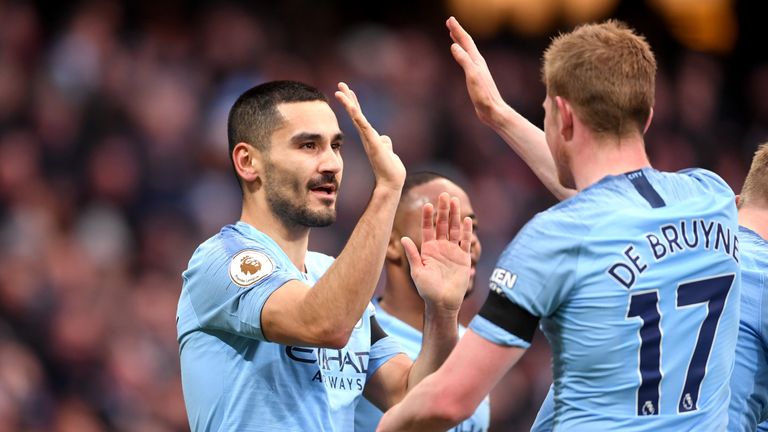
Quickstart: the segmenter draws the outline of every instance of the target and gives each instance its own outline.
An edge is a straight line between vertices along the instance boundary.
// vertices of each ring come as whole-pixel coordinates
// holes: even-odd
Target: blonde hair
[[[542,73],[548,96],[560,96],[569,102],[580,119],[596,133],[623,136],[638,132],[642,135],[654,102],[656,62],[650,47],[644,38],[619,21],[610,20],[603,23],[581,25],[571,32],[557,36],[544,53]]]
[[[753,157],[750,169],[746,177],[740,196],[740,207],[747,205],[755,205],[768,207],[768,143],[763,143],[758,148]]]

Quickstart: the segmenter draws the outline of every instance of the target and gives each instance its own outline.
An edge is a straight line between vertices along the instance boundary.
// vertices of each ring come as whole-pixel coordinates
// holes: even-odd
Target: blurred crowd
[[[139,2],[93,1],[68,6],[0,0],[0,432],[13,431],[188,431],[182,398],[174,317],[184,268],[196,245],[239,217],[240,193],[230,169],[226,138],[226,115],[240,92],[267,79],[304,80],[331,95],[338,81],[345,80],[357,93],[373,126],[392,137],[395,149],[409,169],[435,169],[467,187],[478,218],[484,253],[477,280],[486,280],[500,251],[530,217],[556,201],[496,135],[477,120],[467,96],[460,68],[453,63],[443,22],[449,11],[442,6],[413,8],[402,2],[372,8],[372,18],[349,10],[350,2],[325,3],[293,0],[272,5],[230,2]],[[659,55],[660,68],[654,122],[646,138],[650,156],[657,169],[676,170],[698,165],[716,171],[738,191],[757,143],[768,139],[768,63],[738,63],[742,72],[734,78],[732,57],[683,50],[652,17],[636,16]],[[539,78],[539,59],[550,35],[527,38],[508,32],[478,40],[507,102],[541,126],[544,91]],[[540,334],[533,346],[492,395],[492,431],[528,429],[551,380],[549,350]],[[339,220],[333,227],[313,230],[310,248],[334,255],[340,250],[369,197],[373,178],[352,126],[338,104],[332,101],[347,137],[344,149],[345,170],[339,203]],[[488,290],[482,282],[462,313],[465,323],[481,305]],[[632,14],[621,18],[636,26]]]

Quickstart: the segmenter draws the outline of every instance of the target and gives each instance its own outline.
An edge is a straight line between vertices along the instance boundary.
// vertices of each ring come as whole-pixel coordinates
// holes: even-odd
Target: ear
[[[573,124],[574,126],[573,112],[568,102],[559,96],[555,96],[555,102],[557,109],[557,115],[560,121],[560,128],[559,133],[561,134],[565,141],[570,141],[573,137]]]
[[[397,230],[393,229],[390,235],[389,241],[387,246],[385,258],[387,262],[391,263],[395,265],[399,265],[403,262],[404,258],[404,251],[403,247],[400,242],[401,234]]]
[[[650,109],[649,115],[647,119],[646,123],[643,130],[643,134],[645,134],[650,126],[653,118],[654,112],[652,106]]]
[[[741,205],[743,200],[742,199],[740,194],[735,196],[735,203],[738,209]]]
[[[244,183],[252,183],[258,180],[262,172],[262,153],[253,146],[243,142],[239,142],[233,149],[232,157],[233,159],[235,169],[239,177],[242,178]]]

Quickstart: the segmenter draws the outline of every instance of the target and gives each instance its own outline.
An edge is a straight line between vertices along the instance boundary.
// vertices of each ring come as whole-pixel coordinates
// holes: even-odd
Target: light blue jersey
[[[547,394],[539,410],[532,426],[530,432],[552,432],[554,425],[554,389],[551,385]]]
[[[743,431],[768,430],[764,423],[759,429],[757,424],[768,419],[768,314],[763,313],[768,304],[768,242],[757,234],[745,227],[739,227],[739,246],[741,254],[742,285],[741,290],[740,328],[737,341],[735,365],[731,379],[731,401],[729,411],[728,431]],[[548,432],[552,430],[554,414],[554,393],[551,386],[530,432]]]
[[[740,273],[738,265],[741,250],[736,236],[738,228],[733,192],[716,174],[703,170],[664,173],[648,168],[617,176],[609,176],[539,215],[529,222],[503,252],[491,277],[489,300],[534,323],[538,318],[553,351],[554,405],[553,430],[578,431],[614,430],[629,431],[668,430],[723,431],[727,424],[730,380],[738,331]],[[469,328],[495,344],[528,347],[532,330],[522,331],[513,320],[484,306]]]
[[[378,301],[374,301],[377,320],[384,331],[391,337],[397,340],[405,352],[414,361],[420,352],[422,341],[422,333],[408,324],[389,314],[380,307]],[[355,432],[371,432],[375,430],[383,414],[379,409],[363,398],[358,405],[355,416]],[[488,430],[490,419],[490,407],[489,398],[486,397],[471,417],[449,431],[454,432],[484,432]],[[460,337],[465,332],[465,328],[460,325],[459,330]]]
[[[196,250],[183,277],[183,285],[177,313],[177,326],[184,398],[191,429],[195,431],[350,431],[354,424],[354,410],[368,378],[385,362],[401,350],[391,337],[382,337],[371,346],[371,327],[374,310],[371,304],[356,326],[346,347],[339,349],[312,348],[283,345],[266,341],[261,326],[261,311],[269,296],[288,281],[298,279],[312,286],[333,262],[331,257],[311,252],[306,255],[306,273],[300,272],[272,239],[244,222],[225,227]]]
[[[736,361],[731,381],[732,397],[729,412],[728,431],[755,431],[758,424],[768,419],[768,310],[768,242],[756,233],[744,227],[740,227],[739,236],[742,258],[741,263],[742,279],[740,328],[736,349]]]

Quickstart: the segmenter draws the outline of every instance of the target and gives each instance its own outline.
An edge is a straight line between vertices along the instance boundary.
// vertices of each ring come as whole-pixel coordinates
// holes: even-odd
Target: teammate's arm
[[[399,403],[385,413],[376,431],[445,431],[471,416],[483,399],[510,368],[517,362],[524,352],[524,348],[499,346],[479,336],[470,329],[463,337],[440,369],[427,377],[418,385]]]
[[[305,284],[295,280],[288,282],[272,294],[264,305],[261,316],[261,324],[264,335],[268,340],[284,344],[293,344],[309,346],[342,347],[346,344],[357,321],[361,318],[377,284],[405,176],[405,169],[399,158],[392,150],[390,137],[378,134],[363,114],[355,93],[345,83],[340,83],[336,96],[345,108],[356,127],[372,167],[375,178],[375,185],[370,202],[352,233],[346,245],[333,264],[311,289]]]
[[[575,194],[576,190],[565,188],[560,184],[552,155],[547,145],[544,132],[530,122],[511,107],[503,100],[487,65],[470,35],[466,32],[455,18],[451,17],[446,23],[453,41],[451,52],[454,58],[464,71],[467,89],[479,119],[494,130],[526,163],[547,188],[561,201]]]
[[[406,392],[439,367],[448,356],[458,340],[457,330],[459,310],[469,283],[470,269],[470,250],[472,238],[472,219],[466,218],[460,222],[459,217],[461,213],[458,198],[449,199],[448,194],[442,193],[438,200],[437,216],[433,225],[433,209],[431,204],[424,205],[422,215],[422,243],[420,252],[410,238],[401,239],[411,268],[411,275],[425,304],[424,326],[421,349],[418,357],[413,363],[404,355],[395,356],[379,368],[367,384],[364,393],[367,399],[384,411],[402,399]]]
[[[458,312],[429,310],[425,311],[424,331],[422,341],[422,347],[418,357],[413,361],[402,353],[395,356],[381,366],[366,384],[364,391],[364,397],[384,412],[403,399],[407,392],[428,375],[438,369],[454,347],[458,339],[457,329],[458,321]]]

